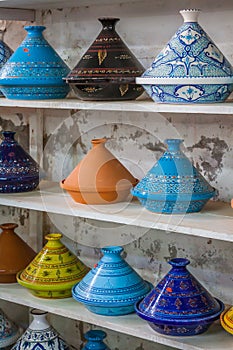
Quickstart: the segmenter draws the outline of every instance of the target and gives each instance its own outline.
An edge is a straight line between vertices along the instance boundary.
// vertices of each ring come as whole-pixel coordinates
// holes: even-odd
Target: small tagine
[[[2,131],[4,138],[0,146],[0,193],[7,193],[26,192],[34,190],[38,186],[39,182],[40,169],[38,164],[35,161],[18,143],[14,138],[15,132],[9,131]]]
[[[143,93],[143,88],[135,83],[135,77],[142,74],[144,69],[140,63],[115,31],[115,25],[119,19],[117,18],[99,18],[102,25],[102,30],[90,47],[75,67],[65,79],[73,89],[78,98],[85,100],[128,100],[135,99]]]
[[[126,201],[130,194],[130,189],[137,184],[138,180],[134,178],[119,160],[105,147],[106,139],[93,139],[92,142],[93,147],[83,159],[70,174],[66,179],[60,182],[60,186],[68,192],[75,201],[84,204],[106,204]]]
[[[215,189],[209,185],[202,175],[197,170],[181,150],[180,147],[183,141],[179,139],[168,139],[164,141],[168,144],[167,150],[141,181],[131,190],[132,194],[137,197],[143,206],[150,211],[168,214],[175,213],[188,213],[197,212],[201,210],[210,198],[214,197],[216,193]]]
[[[0,225],[2,231],[0,235],[0,283],[12,283],[17,282],[16,278],[16,274],[27,266],[33,259],[36,255],[36,252],[14,232],[14,229],[18,227],[18,225],[13,223],[6,223]]]
[[[223,311],[221,315],[220,316],[220,321],[222,326],[228,333],[233,334],[233,307],[230,307]]]
[[[27,288],[35,296],[43,298],[66,298],[72,295],[71,290],[73,285],[80,281],[85,276],[89,270],[66,246],[61,243],[62,234],[56,233],[52,233],[45,236],[48,242],[44,247],[37,255],[34,259],[22,272],[18,273],[17,278],[18,283]]]
[[[155,102],[170,103],[212,103],[225,101],[233,90],[233,67],[197,22],[200,11],[195,9],[187,9],[180,12],[184,19],[184,23],[177,31],[162,51],[155,59],[151,66],[145,71],[141,77],[136,79],[137,83],[142,84],[147,93]]]
[[[38,349],[43,350],[69,350],[70,348],[64,340],[54,328],[47,322],[46,315],[49,313],[36,309],[32,309],[30,313],[33,318],[33,320],[27,329],[20,338],[17,342],[10,350],[34,350]]]
[[[0,309],[0,349],[4,349],[4,350],[11,346],[17,341],[20,336],[22,330],[13,322],[9,319],[3,311],[3,310]]]
[[[209,293],[186,268],[189,263],[189,259],[175,258],[170,261],[172,268],[168,273],[152,290],[149,294],[135,305],[135,309],[137,313],[142,319],[146,320],[153,329],[159,333],[167,335],[178,336],[192,336],[205,332],[214,321],[218,319],[221,313],[224,309],[224,304],[219,300],[213,297]]]
[[[83,350],[110,350],[110,349],[103,341],[106,337],[107,336],[105,332],[101,330],[90,330],[84,334],[84,336],[87,341],[87,342],[84,347]]]
[[[74,299],[84,304],[88,310],[94,313],[109,316],[114,316],[128,314],[134,312],[134,303],[147,294],[151,288],[151,284],[148,282],[143,280],[137,273],[121,256],[123,248],[119,246],[111,246],[102,248],[103,257],[101,259],[83,279],[73,287],[72,294]]]
[[[43,26],[26,26],[27,35],[21,44],[12,55],[0,71],[0,89],[5,96],[10,99],[36,100],[45,99],[56,99],[66,97],[70,89],[63,79],[68,74],[70,70],[60,57],[47,41],[44,37],[42,32],[47,28]]]

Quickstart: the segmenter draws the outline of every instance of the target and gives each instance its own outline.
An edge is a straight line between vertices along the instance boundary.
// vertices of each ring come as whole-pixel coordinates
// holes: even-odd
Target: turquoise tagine
[[[84,347],[83,350],[110,350],[110,348],[105,344],[103,340],[106,338],[106,334],[104,331],[100,330],[91,330],[87,332],[86,332],[84,336],[87,341],[87,342]]]

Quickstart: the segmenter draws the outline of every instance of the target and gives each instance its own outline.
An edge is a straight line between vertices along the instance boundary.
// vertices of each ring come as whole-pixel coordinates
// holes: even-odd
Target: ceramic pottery
[[[100,330],[90,330],[84,334],[85,339],[88,341],[84,347],[83,350],[110,350],[110,349],[103,341],[105,337],[106,339],[106,334],[104,331]]]
[[[155,102],[176,103],[205,103],[224,102],[233,90],[233,68],[227,60],[198,23],[199,10],[188,9],[180,12],[184,19],[184,23],[177,31],[162,51],[155,59],[150,68],[145,71],[141,77],[136,79],[137,83],[142,84],[147,93]]]
[[[33,317],[33,321],[17,342],[12,348],[11,350],[34,350],[38,349],[43,350],[69,350],[69,347],[54,328],[50,325],[46,319],[47,312],[42,311],[37,309],[32,309],[31,314]]]
[[[94,139],[91,141],[93,147],[66,179],[60,182],[60,186],[68,192],[75,201],[84,204],[107,204],[125,201],[129,196],[131,188],[137,184],[138,180],[134,178],[131,174],[115,156],[105,147],[106,139]]]
[[[39,182],[39,166],[34,160],[18,143],[14,138],[15,132],[9,131],[2,131],[4,138],[0,146],[0,193],[11,193],[32,191],[38,186]]]
[[[189,264],[189,259],[175,258],[170,261],[172,268],[168,273],[152,290],[149,294],[135,305],[135,310],[140,317],[146,320],[153,329],[160,333],[175,336],[189,336],[199,334],[205,332],[213,322],[218,319],[221,313],[224,309],[224,304],[210,295],[210,294],[185,267]]]
[[[5,349],[15,343],[20,336],[21,332],[20,328],[6,316],[6,315],[0,308],[0,349]]]
[[[144,70],[143,66],[139,62],[119,36],[115,30],[115,25],[119,18],[99,18],[102,25],[102,30],[95,40],[72,71],[67,76],[66,80],[73,89],[78,98],[85,100],[128,100],[135,99],[143,93],[143,88],[135,83],[135,77],[142,74]]]
[[[17,282],[16,278],[16,274],[21,270],[25,268],[33,259],[36,255],[33,249],[22,240],[13,230],[19,226],[13,223],[6,223],[0,225],[2,231],[0,235],[0,283],[12,283]]]
[[[2,37],[3,33],[4,32],[0,31],[0,63],[0,69],[1,69],[13,53],[13,50],[4,42]],[[0,90],[0,97],[4,96]]]
[[[233,307],[230,307],[221,313],[220,317],[220,321],[222,326],[228,333],[233,334]]]
[[[6,63],[0,72],[0,89],[7,98],[12,99],[17,99],[32,100],[64,98],[69,93],[69,87],[63,79],[70,71],[68,67],[43,36],[44,26],[26,26],[27,36]]]
[[[52,233],[45,236],[48,242],[27,267],[21,272],[17,274],[17,279],[18,283],[27,288],[35,296],[43,298],[64,298],[71,297],[71,290],[72,286],[83,278],[89,270],[66,246],[61,243],[62,234],[56,233]]]
[[[147,209],[153,212],[157,212],[166,214],[177,213],[188,213],[197,212],[201,210],[211,197],[213,197],[216,193],[215,189],[210,186],[204,178],[197,170],[181,150],[180,146],[183,140],[177,139],[168,139],[164,141],[167,143],[168,147],[166,151],[158,161],[138,184],[135,188],[131,190],[131,193],[138,198],[142,205]]]
[[[109,316],[114,316],[128,314],[134,312],[134,303],[150,292],[151,286],[148,282],[143,280],[121,256],[123,248],[119,246],[110,246],[102,248],[103,257],[100,260],[88,274],[77,284],[72,288],[72,294],[74,299],[84,304],[88,310],[94,313]]]

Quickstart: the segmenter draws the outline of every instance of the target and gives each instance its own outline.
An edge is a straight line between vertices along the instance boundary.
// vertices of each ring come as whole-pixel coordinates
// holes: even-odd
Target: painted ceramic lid
[[[133,195],[139,198],[143,198],[157,200],[175,201],[176,200],[201,200],[213,197],[215,193],[215,189],[211,187],[201,174],[196,169],[185,155],[180,148],[183,140],[179,139],[168,139],[164,141],[168,146],[166,151],[162,156],[146,175],[131,191]]]
[[[9,346],[15,343],[20,336],[20,332],[22,331],[18,328],[16,324],[9,319],[3,311],[3,310],[0,309],[0,346],[1,350],[2,348],[4,349]]]
[[[222,303],[213,297],[187,269],[186,266],[191,262],[187,259],[181,258],[176,258],[169,261],[172,268],[156,286],[152,290],[147,296],[138,303],[138,308],[139,312],[152,321],[173,320],[177,320],[187,321],[213,317],[218,314],[222,309]]]
[[[190,79],[193,83],[200,84],[220,84],[233,83],[233,68],[231,64],[198,23],[198,18],[200,10],[194,9],[188,9],[180,11],[184,19],[184,23],[177,31],[162,51],[157,56],[150,67],[146,70],[140,78],[137,78],[137,83],[142,84],[148,84],[152,83],[159,84],[171,84],[190,83]]]
[[[228,333],[233,334],[233,307],[230,307],[223,312],[220,317],[221,324],[222,326]]]
[[[88,341],[84,347],[83,350],[110,350],[108,346],[102,341],[106,338],[107,334],[104,331],[100,330],[90,330],[84,334],[85,339]]]
[[[103,257],[100,260],[92,269],[81,281],[73,287],[72,293],[74,298],[82,303],[105,307],[110,306],[123,306],[132,305],[148,293],[151,288],[150,284],[142,279],[138,274],[121,256],[123,248],[119,246],[110,246],[102,248]]]

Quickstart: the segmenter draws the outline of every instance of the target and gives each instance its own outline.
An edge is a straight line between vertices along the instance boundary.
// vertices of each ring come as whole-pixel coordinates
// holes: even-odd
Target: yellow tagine
[[[78,283],[87,273],[89,270],[66,246],[61,243],[62,234],[58,233],[52,233],[45,236],[48,242],[27,267],[22,271],[18,273],[17,278],[18,283],[30,290],[33,295],[43,298],[64,298],[71,297],[71,290],[74,284]]]
[[[233,306],[227,309],[221,314],[220,318],[221,324],[224,329],[231,334],[233,334]]]

